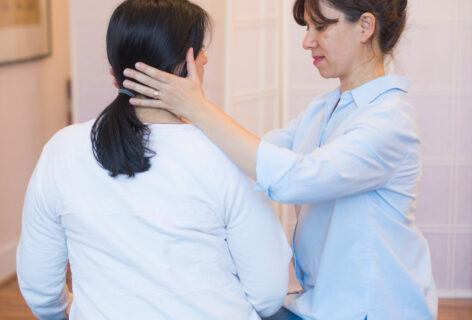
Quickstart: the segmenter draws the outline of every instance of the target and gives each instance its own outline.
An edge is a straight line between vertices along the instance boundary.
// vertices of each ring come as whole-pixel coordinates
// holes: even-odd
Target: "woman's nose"
[[[309,50],[317,47],[318,46],[318,42],[316,36],[316,35],[309,31],[308,30],[303,41],[303,47],[305,50]]]

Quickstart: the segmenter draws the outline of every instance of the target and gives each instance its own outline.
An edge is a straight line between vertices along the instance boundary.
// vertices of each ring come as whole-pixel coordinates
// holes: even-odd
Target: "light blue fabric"
[[[268,197],[276,201],[300,205],[297,226],[294,236],[294,247],[297,276],[306,291],[302,294],[289,296],[285,303],[287,308],[305,319],[328,320],[360,320],[366,317],[370,320],[427,320],[437,318],[437,295],[432,273],[428,244],[414,223],[417,183],[421,173],[418,151],[419,145],[415,124],[413,108],[403,100],[409,80],[395,76],[384,76],[342,94],[339,89],[315,99],[304,113],[286,128],[271,132],[264,137],[257,154],[257,175],[256,188],[265,192]]]

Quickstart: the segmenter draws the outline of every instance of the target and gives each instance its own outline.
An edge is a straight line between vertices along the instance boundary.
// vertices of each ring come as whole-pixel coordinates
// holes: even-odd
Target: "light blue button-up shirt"
[[[302,205],[293,239],[297,277],[304,288],[304,293],[288,296],[285,306],[304,319],[329,320],[413,320],[435,319],[437,314],[437,295],[432,273],[428,244],[414,223],[417,183],[421,173],[418,151],[419,144],[412,107],[403,100],[409,83],[406,79],[395,76],[385,76],[369,82],[351,91],[341,93],[340,89],[314,99],[306,111],[285,129],[276,130],[266,135],[260,145],[257,156],[257,188],[264,190],[267,196],[275,201]]]

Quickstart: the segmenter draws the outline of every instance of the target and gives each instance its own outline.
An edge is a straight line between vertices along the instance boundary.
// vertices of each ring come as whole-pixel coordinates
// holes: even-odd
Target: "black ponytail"
[[[137,118],[135,109],[129,102],[129,96],[121,92],[117,97],[99,116],[92,127],[91,136],[94,156],[103,167],[108,170],[112,177],[123,174],[133,178],[136,173],[145,172],[150,168],[150,158],[156,154],[147,147],[150,133],[150,129]]]
[[[198,6],[186,0],[126,0],[115,9],[109,23],[107,34],[107,55],[118,83],[124,83],[123,71],[127,68],[134,68],[135,63],[140,61],[164,71],[172,73],[179,69],[183,69],[180,75],[186,76],[185,60],[187,51],[190,47],[194,48],[196,58],[202,47],[206,32],[210,25],[210,21],[206,12]],[[151,167],[150,160],[155,154],[148,146],[151,130],[137,118],[135,107],[129,103],[130,95],[120,92],[113,102],[99,115],[92,128],[91,135],[93,154],[102,167],[109,171],[111,176],[115,177],[121,174],[133,177],[138,173],[147,171]]]

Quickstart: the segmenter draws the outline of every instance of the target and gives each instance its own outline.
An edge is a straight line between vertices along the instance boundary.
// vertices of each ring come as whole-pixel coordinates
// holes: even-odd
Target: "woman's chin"
[[[337,78],[337,76],[329,72],[323,70],[319,70],[320,75],[325,79],[330,79]]]

